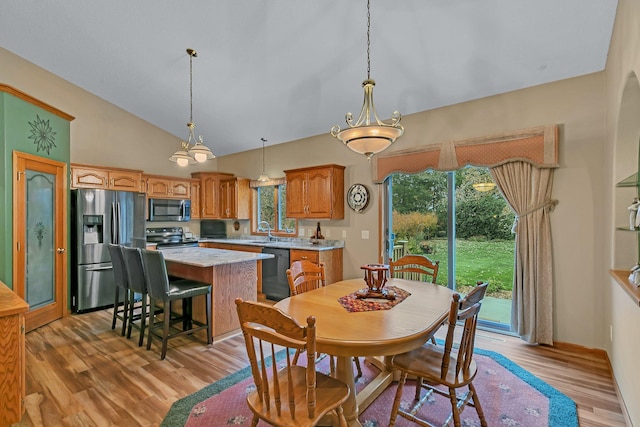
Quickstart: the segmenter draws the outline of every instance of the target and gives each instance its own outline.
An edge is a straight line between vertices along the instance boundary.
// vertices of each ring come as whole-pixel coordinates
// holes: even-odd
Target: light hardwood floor
[[[105,310],[86,314],[70,316],[28,333],[26,337],[27,383],[26,412],[19,426],[158,426],[174,401],[232,373],[248,364],[242,337],[237,335],[207,347],[200,341],[187,337],[170,341],[166,360],[160,361],[157,343],[150,351],[137,346],[137,330],[133,332],[131,340],[120,336],[119,329],[111,330],[111,310]],[[478,330],[476,343],[478,347],[499,352],[563,392],[577,403],[580,426],[626,426],[607,363],[603,352],[527,345],[516,338]]]

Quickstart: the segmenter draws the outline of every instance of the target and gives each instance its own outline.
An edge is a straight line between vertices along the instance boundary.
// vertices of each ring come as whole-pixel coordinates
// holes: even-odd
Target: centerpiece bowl
[[[364,279],[368,287],[359,291],[356,293],[357,298],[380,298],[390,300],[394,300],[395,296],[394,292],[388,289],[385,289],[385,285],[387,281],[387,277],[389,269],[389,265],[383,264],[367,264],[360,267],[365,271],[365,275]]]

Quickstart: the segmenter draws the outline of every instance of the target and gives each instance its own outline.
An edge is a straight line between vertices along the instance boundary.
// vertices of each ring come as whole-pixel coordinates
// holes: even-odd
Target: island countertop
[[[239,251],[218,249],[195,247],[183,247],[181,248],[164,248],[160,250],[163,254],[166,261],[171,261],[199,267],[210,267],[266,259],[275,257],[271,254],[245,252]]]
[[[265,238],[255,237],[253,238],[201,238],[197,240],[201,243],[216,243],[240,245],[261,247],[265,247],[285,249],[298,249],[319,251],[323,251],[344,248],[344,241],[334,240],[318,240],[312,243],[310,239],[292,238],[277,238],[277,240],[269,240]]]

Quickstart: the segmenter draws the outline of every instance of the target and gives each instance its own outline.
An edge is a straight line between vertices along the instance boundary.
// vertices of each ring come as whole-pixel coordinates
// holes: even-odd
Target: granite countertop
[[[272,242],[265,237],[254,237],[223,238],[221,239],[201,238],[197,240],[204,243],[208,242],[217,243],[253,246],[267,247],[287,249],[299,249],[321,251],[344,248],[344,241],[336,240],[330,240],[322,239],[317,241],[317,243],[312,243],[310,239],[296,238],[278,238]]]
[[[163,254],[166,261],[171,261],[199,267],[211,267],[221,265],[260,260],[275,257],[271,254],[256,253],[228,250],[207,248],[193,247],[184,247],[180,248],[164,248],[160,250]]]

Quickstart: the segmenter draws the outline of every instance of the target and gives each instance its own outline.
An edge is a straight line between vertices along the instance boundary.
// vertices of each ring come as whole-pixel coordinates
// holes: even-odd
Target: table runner
[[[386,286],[385,289],[395,292],[396,298],[393,300],[388,300],[380,298],[367,298],[363,299],[357,298],[357,295],[361,290],[349,294],[338,299],[338,301],[348,312],[357,312],[381,310],[386,310],[390,309],[404,300],[411,294],[407,291],[395,286]]]

